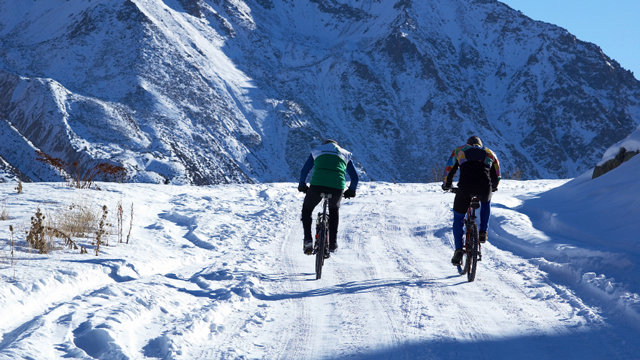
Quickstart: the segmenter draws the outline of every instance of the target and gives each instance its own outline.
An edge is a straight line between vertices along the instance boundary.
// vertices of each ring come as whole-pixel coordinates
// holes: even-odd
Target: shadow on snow
[[[329,357],[332,359],[339,360],[345,359],[354,360],[402,359],[423,359],[435,360],[442,359],[482,359],[492,360],[499,359],[599,359],[626,359],[637,358],[640,347],[637,341],[637,333],[629,333],[610,328],[598,326],[597,327],[568,330],[566,334],[553,334],[527,335],[499,338],[491,337],[485,334],[467,334],[476,339],[468,341],[451,338],[444,338],[440,340],[418,341],[401,344],[397,346],[365,352],[359,352]]]

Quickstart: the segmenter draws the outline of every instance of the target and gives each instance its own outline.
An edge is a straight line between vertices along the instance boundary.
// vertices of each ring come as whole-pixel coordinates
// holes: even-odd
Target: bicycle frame
[[[477,267],[477,261],[481,261],[481,245],[479,241],[478,226],[476,222],[476,209],[480,208],[480,198],[478,195],[472,194],[470,203],[464,220],[465,236],[462,250],[465,255],[464,264],[463,266],[458,265],[458,271],[460,275],[467,274],[468,280],[470,282],[474,281]],[[457,188],[452,188],[450,192],[457,193]]]
[[[467,244],[469,243],[469,239],[471,235],[471,230],[472,226],[476,221],[477,217],[475,212],[480,206],[480,198],[476,195],[472,195],[471,203],[467,211],[467,214],[465,218],[465,242],[462,247],[466,250]],[[479,249],[480,247],[480,243],[478,243],[478,254],[480,253]]]

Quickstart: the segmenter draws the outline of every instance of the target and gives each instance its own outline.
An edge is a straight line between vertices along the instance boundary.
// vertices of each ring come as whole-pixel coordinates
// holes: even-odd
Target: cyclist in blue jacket
[[[458,147],[453,151],[445,167],[442,189],[446,191],[451,188],[454,176],[458,168],[460,168],[460,175],[458,185],[458,190],[455,196],[453,210],[454,210],[453,231],[455,246],[455,251],[451,261],[453,265],[460,265],[463,257],[463,224],[466,213],[471,201],[471,195],[475,194],[479,196],[481,201],[479,232],[479,242],[484,243],[487,239],[487,233],[490,216],[490,203],[493,192],[497,191],[500,178],[500,168],[498,159],[494,152],[483,146],[481,139],[475,135],[467,140],[466,144]]]
[[[302,220],[304,232],[303,252],[311,256],[313,249],[313,243],[311,231],[313,210],[321,200],[321,193],[333,195],[329,200],[329,251],[334,252],[337,248],[337,235],[339,220],[339,212],[340,202],[344,191],[344,198],[355,197],[359,177],[351,159],[351,153],[343,149],[333,140],[325,140],[323,145],[312,150],[309,157],[301,170],[298,191],[306,193],[303,204],[302,213]],[[349,174],[351,180],[349,187],[345,192],[345,173]],[[305,183],[310,170],[314,170],[309,186]]]

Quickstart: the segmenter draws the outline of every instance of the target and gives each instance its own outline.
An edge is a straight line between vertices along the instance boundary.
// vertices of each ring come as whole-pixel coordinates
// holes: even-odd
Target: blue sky
[[[640,30],[640,0],[499,0],[517,10],[521,11],[530,18],[554,24],[564,28],[581,40],[594,43],[601,47],[603,52],[620,63],[623,68],[633,71],[636,79],[640,79]]]

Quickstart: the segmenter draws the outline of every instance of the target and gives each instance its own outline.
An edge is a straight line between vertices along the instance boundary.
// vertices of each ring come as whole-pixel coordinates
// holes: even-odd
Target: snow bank
[[[590,172],[532,198],[525,199],[522,204],[509,209],[496,209],[493,230],[498,237],[496,244],[519,255],[532,258],[539,267],[577,292],[596,300],[609,314],[637,327],[640,322],[640,282],[635,272],[640,262],[640,221],[640,188],[637,183],[640,176],[640,155],[622,164],[617,168],[593,180]],[[638,138],[638,130],[628,142],[620,145],[634,144]],[[514,222],[519,228],[514,230]]]
[[[640,157],[634,157],[617,168],[595,179],[590,178],[589,172],[559,187],[542,194],[537,198],[526,201],[522,210],[537,220],[536,225],[548,234],[553,234],[562,238],[575,240],[576,244],[581,246],[588,245],[619,251],[636,256],[640,255],[640,239],[637,235],[640,231],[640,224],[637,220],[640,216],[640,187],[637,182],[640,177]]]

